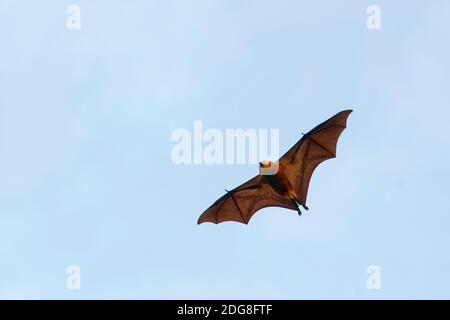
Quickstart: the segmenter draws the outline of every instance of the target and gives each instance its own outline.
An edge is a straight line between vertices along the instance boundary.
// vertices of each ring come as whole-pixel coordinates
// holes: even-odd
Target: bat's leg
[[[295,200],[295,199],[290,198],[290,199],[295,206],[296,206],[299,217],[300,215],[301,217],[302,213],[299,206]]]

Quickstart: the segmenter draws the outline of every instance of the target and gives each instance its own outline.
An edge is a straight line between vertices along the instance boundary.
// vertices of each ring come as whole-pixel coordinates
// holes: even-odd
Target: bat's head
[[[277,160],[276,162],[269,160],[265,160],[260,162],[259,163],[259,169],[260,175],[273,175],[277,174],[279,168],[279,164]]]
[[[272,161],[268,160],[264,160],[260,162],[259,163],[260,168],[270,168],[272,165]]]

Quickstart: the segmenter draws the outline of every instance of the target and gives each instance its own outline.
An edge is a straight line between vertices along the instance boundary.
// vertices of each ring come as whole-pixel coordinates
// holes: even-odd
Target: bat
[[[321,162],[336,157],[336,149],[338,140],[341,134],[346,127],[348,117],[352,110],[344,110],[318,125],[308,132],[277,161],[264,160],[259,163],[259,174],[241,185],[229,191],[215,202],[199,216],[197,223],[211,222],[216,224],[227,221],[233,221],[248,224],[253,215],[262,208],[271,207],[280,207],[297,211],[298,215],[302,214],[300,206],[307,210],[306,202],[308,189],[313,172]]]

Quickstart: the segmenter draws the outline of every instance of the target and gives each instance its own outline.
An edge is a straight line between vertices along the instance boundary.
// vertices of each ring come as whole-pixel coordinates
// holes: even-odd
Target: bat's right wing
[[[233,221],[248,224],[254,213],[263,208],[274,206],[297,210],[296,206],[288,199],[283,197],[278,194],[266,183],[262,179],[259,175],[230,191],[220,198],[201,214],[198,220],[198,224],[206,222],[211,222],[216,224],[227,221]]]
[[[306,199],[311,176],[318,165],[325,160],[336,157],[336,149],[338,140],[341,134],[346,127],[347,119],[352,110],[344,110],[317,126],[307,133],[287,152],[280,159],[280,165],[284,166],[286,175],[295,189],[299,201],[306,206]]]

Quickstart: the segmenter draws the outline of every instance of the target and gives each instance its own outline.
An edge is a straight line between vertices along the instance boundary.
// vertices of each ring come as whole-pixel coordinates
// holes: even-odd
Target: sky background
[[[450,2],[445,0],[428,1],[249,1],[48,1],[0,0],[0,298],[75,299],[243,298],[310,299],[450,298],[450,207],[449,200],[450,156]],[[337,158],[323,163],[312,177],[308,198],[309,211],[299,218],[294,211],[269,207],[254,216],[249,225],[234,223],[196,225],[197,217],[227,189],[233,188],[256,174],[256,165],[175,165],[171,160],[171,132],[182,127],[192,131],[194,120],[201,120],[205,128],[280,128],[280,152],[284,152],[306,132],[335,113],[348,107],[354,110],[339,142]],[[72,3],[81,6],[81,30],[66,29],[67,7]],[[66,289],[66,268],[70,265],[81,266],[81,290]],[[381,30],[368,30],[366,8],[373,3],[381,6]],[[369,290],[366,286],[368,265],[381,267],[381,290]]]

